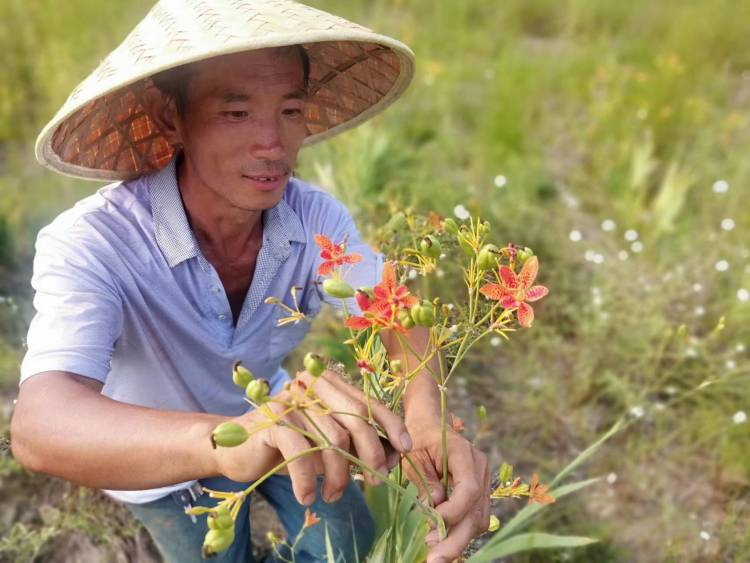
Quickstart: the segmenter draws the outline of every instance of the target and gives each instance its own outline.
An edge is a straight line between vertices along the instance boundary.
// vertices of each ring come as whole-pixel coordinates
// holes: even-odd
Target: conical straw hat
[[[171,159],[173,151],[141,103],[142,94],[153,74],[188,63],[240,51],[298,44],[304,46],[310,61],[309,89],[310,98],[305,111],[309,135],[305,140],[306,145],[328,138],[357,125],[384,110],[405,91],[414,74],[414,54],[405,44],[337,16],[288,0],[160,0],[120,45],[70,95],[64,105],[41,132],[36,143],[36,156],[41,164],[65,175],[107,181],[131,179],[160,169]]]

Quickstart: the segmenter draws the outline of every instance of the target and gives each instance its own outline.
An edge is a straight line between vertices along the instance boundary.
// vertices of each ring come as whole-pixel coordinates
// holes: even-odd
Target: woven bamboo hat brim
[[[150,76],[192,62],[241,51],[298,44],[304,46],[310,61],[309,88],[310,97],[305,112],[308,134],[306,145],[328,138],[357,125],[384,110],[404,92],[414,75],[414,54],[405,44],[337,16],[288,0],[160,0],[122,43],[71,94],[63,106],[42,131],[36,141],[36,156],[40,163],[60,173],[80,178],[111,181],[131,179],[160,169],[172,158],[173,150],[141,104],[143,89],[150,86]]]

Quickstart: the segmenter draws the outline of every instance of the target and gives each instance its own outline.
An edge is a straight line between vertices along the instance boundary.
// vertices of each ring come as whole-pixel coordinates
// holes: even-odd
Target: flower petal
[[[369,309],[371,305],[371,301],[366,293],[362,291],[357,291],[355,298],[360,309],[363,312]]]
[[[392,262],[385,262],[383,268],[382,281],[382,285],[386,289],[390,290],[396,286],[396,276],[394,268]]]
[[[479,291],[488,298],[494,300],[499,300],[504,298],[508,293],[506,289],[502,286],[498,284],[487,284],[482,286]]]
[[[362,260],[362,256],[359,254],[353,253],[349,255],[347,255],[342,257],[343,262],[351,264],[354,264],[359,262]]]
[[[507,289],[514,289],[518,287],[518,279],[514,271],[510,268],[506,266],[501,266],[499,272],[502,280]]]
[[[507,295],[503,296],[499,301],[501,306],[506,309],[514,308],[519,306],[519,303],[513,295]]]
[[[357,329],[362,329],[369,328],[372,323],[367,319],[363,317],[353,316],[345,319],[345,325],[350,328]]]
[[[325,236],[320,234],[316,234],[314,238],[315,242],[322,250],[327,251],[332,251],[334,246],[332,242],[329,238]]]
[[[334,261],[326,261],[319,266],[318,271],[318,275],[322,276],[326,276],[331,274],[334,268]]]
[[[527,328],[531,326],[533,322],[534,318],[534,312],[532,307],[523,301],[519,306],[517,314],[518,320],[520,325]]]
[[[544,286],[538,285],[530,288],[526,293],[525,300],[531,302],[537,301],[547,295],[550,291]]]
[[[535,256],[531,256],[524,263],[518,278],[520,286],[525,289],[530,288],[536,278],[539,269],[538,258]]]

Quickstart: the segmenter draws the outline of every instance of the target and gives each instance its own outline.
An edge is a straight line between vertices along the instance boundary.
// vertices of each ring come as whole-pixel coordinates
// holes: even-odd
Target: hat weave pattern
[[[309,98],[304,111],[308,132],[306,146],[355,126],[383,110],[402,94],[411,80],[414,70],[414,55],[405,45],[345,19],[289,0],[232,0],[208,2],[203,0],[161,0],[114,51],[79,85],[37,139],[37,158],[42,164],[64,174],[89,179],[105,180],[130,179],[162,168],[172,158],[173,150],[144,108],[143,95],[146,88],[152,87],[150,76],[185,64],[227,54],[268,47],[302,44],[310,59]]]

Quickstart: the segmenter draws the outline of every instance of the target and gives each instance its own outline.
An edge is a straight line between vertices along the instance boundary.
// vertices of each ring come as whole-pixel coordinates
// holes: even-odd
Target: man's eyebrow
[[[220,96],[223,103],[251,101],[252,97],[246,93],[234,92],[227,92]],[[296,99],[305,100],[308,96],[306,90],[300,88],[284,95],[282,99]]]

